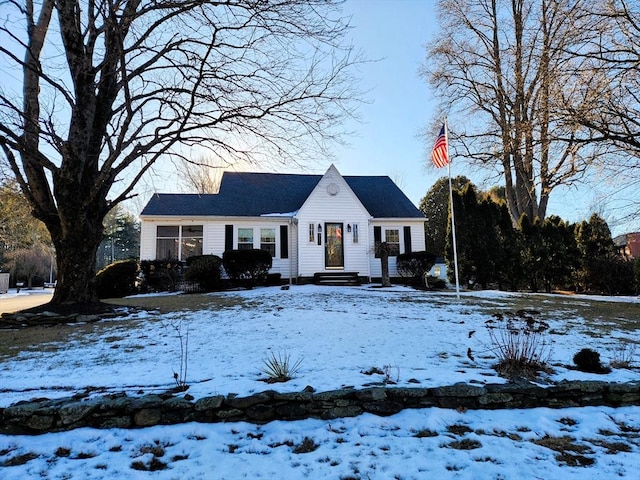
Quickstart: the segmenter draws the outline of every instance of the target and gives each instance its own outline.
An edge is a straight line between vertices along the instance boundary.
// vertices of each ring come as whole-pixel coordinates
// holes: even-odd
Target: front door
[[[343,223],[325,223],[325,268],[330,269],[344,268],[343,230]]]

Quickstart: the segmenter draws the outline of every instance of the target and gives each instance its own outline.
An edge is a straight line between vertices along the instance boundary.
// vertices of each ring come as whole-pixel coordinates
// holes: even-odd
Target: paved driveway
[[[15,289],[10,289],[8,293],[0,294],[0,314],[5,313],[10,313],[41,305],[50,301],[53,294],[53,289],[35,290],[30,291],[22,290],[18,294]]]

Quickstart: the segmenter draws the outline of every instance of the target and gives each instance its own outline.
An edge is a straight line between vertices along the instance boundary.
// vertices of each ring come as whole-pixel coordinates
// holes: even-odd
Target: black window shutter
[[[232,250],[233,250],[233,225],[225,225],[225,251]]]
[[[404,245],[405,249],[404,253],[411,253],[412,249],[411,242],[411,227],[409,226],[405,226],[403,227],[404,233]]]
[[[280,258],[284,259],[288,259],[288,225],[280,225]]]
[[[380,254],[379,256],[377,247],[381,242],[382,244],[382,233],[381,226],[374,226],[374,240],[375,258],[380,258]]]

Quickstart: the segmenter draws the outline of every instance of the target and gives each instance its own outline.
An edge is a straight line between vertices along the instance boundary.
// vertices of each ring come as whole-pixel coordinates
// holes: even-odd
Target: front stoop
[[[313,278],[314,284],[319,285],[344,286],[359,286],[361,283],[357,272],[352,272],[336,271],[334,272],[319,272],[315,273]]]

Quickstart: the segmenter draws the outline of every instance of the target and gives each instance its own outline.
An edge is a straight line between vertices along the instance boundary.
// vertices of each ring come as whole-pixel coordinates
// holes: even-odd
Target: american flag
[[[431,158],[436,168],[440,168],[446,166],[449,162],[447,143],[447,140],[445,130],[445,125],[443,124],[439,134],[435,143],[431,154]]]

